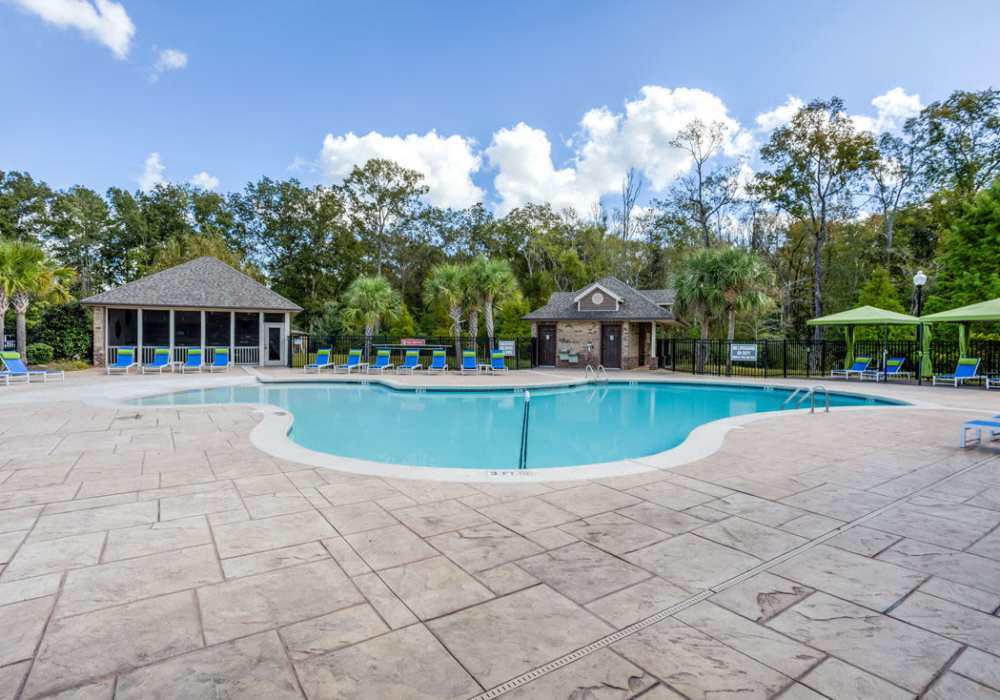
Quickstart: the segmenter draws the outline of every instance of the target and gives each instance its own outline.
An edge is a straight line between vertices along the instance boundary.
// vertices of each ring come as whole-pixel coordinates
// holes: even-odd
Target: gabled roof
[[[588,294],[593,290],[597,289],[607,294],[619,302],[624,300],[616,293],[600,284],[599,282],[595,282],[579,291],[573,299],[574,302],[579,302]]]
[[[114,289],[82,299],[82,303],[87,305],[198,308],[301,312],[302,308],[239,271],[213,257],[205,256],[161,271]]]
[[[673,303],[674,294],[673,290],[638,290],[614,277],[605,277],[574,292],[556,292],[551,295],[546,305],[524,316],[523,320],[535,321],[558,320],[568,320],[675,321],[671,311],[662,307]],[[617,309],[601,310],[581,310],[577,308],[576,300],[582,292],[592,289],[596,284],[621,299]]]

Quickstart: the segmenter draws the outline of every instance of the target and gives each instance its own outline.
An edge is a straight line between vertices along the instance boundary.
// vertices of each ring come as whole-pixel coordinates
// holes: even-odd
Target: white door
[[[264,323],[264,353],[262,365],[284,365],[286,362],[287,342],[285,334],[285,328],[283,323]]]

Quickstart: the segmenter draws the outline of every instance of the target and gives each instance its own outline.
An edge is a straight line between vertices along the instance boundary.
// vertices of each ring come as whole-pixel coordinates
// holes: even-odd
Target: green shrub
[[[55,357],[61,359],[86,359],[90,346],[91,326],[90,313],[77,302],[71,302],[66,304],[49,305],[44,308],[37,324],[29,332],[29,342],[48,344],[52,349]]]
[[[51,362],[54,356],[54,349],[48,344],[39,342],[28,345],[26,349],[27,353],[27,360],[29,365],[46,364]]]

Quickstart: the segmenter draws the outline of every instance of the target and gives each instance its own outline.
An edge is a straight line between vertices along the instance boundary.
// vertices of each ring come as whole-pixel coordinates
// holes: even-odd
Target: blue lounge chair
[[[950,383],[956,387],[965,381],[983,379],[976,374],[980,363],[980,359],[972,357],[961,357],[953,374],[935,375],[932,378],[932,385],[936,385],[938,381],[945,383]]]
[[[6,371],[0,371],[0,379],[2,379],[5,385],[9,385],[9,383],[10,373]]]
[[[415,371],[424,369],[422,365],[419,361],[419,350],[407,350],[404,357],[404,363],[397,368],[397,374],[409,373],[411,374]]]
[[[106,370],[108,375],[118,372],[127,374],[132,367],[139,368],[136,356],[135,348],[123,347],[117,348],[116,360],[113,364],[107,365]]]
[[[64,380],[64,371],[32,370],[27,367],[22,360],[18,352],[10,351],[0,352],[0,360],[6,369],[6,378],[8,385],[11,379],[17,377],[23,377],[26,382],[30,383],[32,377],[38,378],[42,378],[43,382],[47,382],[49,378]]]
[[[346,364],[337,365],[335,368],[335,373],[343,370],[345,373],[349,374],[353,370],[358,370],[359,372],[363,369],[367,369],[368,363],[362,362],[362,351],[359,349],[350,349]]]
[[[322,369],[334,366],[331,360],[332,348],[318,349],[314,363],[309,363],[304,366],[304,372],[309,374],[312,370],[317,373],[321,373]]]
[[[188,371],[194,371],[201,372],[203,367],[203,358],[201,348],[189,348],[184,362],[177,365],[183,375]]]
[[[427,370],[428,373],[447,373],[448,369],[448,366],[446,362],[446,352],[443,350],[434,350],[432,353],[432,361]]]
[[[850,368],[840,369],[835,369],[831,370],[830,376],[848,378],[855,374],[860,378],[864,378],[865,373],[869,372],[869,368],[871,361],[871,357],[857,357]]]
[[[479,374],[479,369],[476,354],[474,351],[463,351],[462,362],[460,370],[460,374],[468,374],[466,373]]]
[[[375,363],[367,368],[367,372],[377,371],[380,373],[384,373],[384,371],[394,369],[394,365],[390,362],[391,356],[389,349],[381,349],[377,351]]]
[[[874,378],[876,382],[880,381],[888,381],[889,377],[899,376],[912,377],[913,373],[902,369],[905,365],[905,358],[896,357],[894,358],[887,358],[886,363],[886,367],[882,369],[868,370],[864,373],[863,378]]]
[[[965,448],[974,444],[982,444],[982,434],[984,430],[988,432],[990,441],[1000,438],[1000,417],[995,416],[991,419],[981,419],[966,421],[962,426],[960,441],[960,447]],[[969,431],[974,431],[977,437],[973,440],[969,440],[968,435]]]
[[[170,360],[170,352],[169,348],[155,348],[152,363],[141,365],[141,372],[144,374],[155,371],[161,374],[164,370],[173,371],[173,366]]]
[[[505,356],[503,351],[493,351],[491,354],[490,372],[495,374],[498,373],[507,373],[508,369],[505,363]]]
[[[228,347],[220,347],[214,349],[213,358],[212,362],[204,367],[211,373],[218,371],[227,372],[230,366],[229,353]]]

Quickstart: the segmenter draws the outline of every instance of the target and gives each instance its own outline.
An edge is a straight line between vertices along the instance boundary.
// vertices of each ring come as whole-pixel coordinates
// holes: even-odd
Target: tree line
[[[387,160],[372,160],[356,167],[341,184],[310,186],[293,179],[263,178],[227,195],[180,184],[162,184],[147,192],[114,187],[101,194],[80,185],[57,191],[23,171],[0,172],[0,238],[40,245],[55,266],[74,271],[71,291],[78,298],[204,254],[214,255],[260,279],[305,309],[297,323],[314,332],[329,334],[367,328],[350,287],[364,279],[381,278],[399,299],[394,311],[375,324],[389,333],[440,335],[476,331],[486,306],[465,301],[458,319],[441,280],[476,261],[505,262],[516,283],[490,323],[502,334],[525,334],[521,315],[545,302],[552,292],[573,290],[608,274],[641,288],[713,286],[702,299],[683,295],[691,327],[674,332],[749,337],[821,338],[824,329],[807,329],[806,319],[853,306],[861,300],[913,312],[911,275],[920,268],[929,274],[925,310],[932,311],[1000,296],[1000,90],[959,91],[929,106],[892,133],[873,134],[858,128],[840,99],[813,100],[771,133],[749,168],[726,156],[723,126],[694,121],[672,141],[692,163],[689,172],[641,207],[646,184],[640,172],[626,172],[619,200],[579,212],[533,203],[499,216],[480,204],[462,210],[429,206],[423,176]],[[744,276],[734,281],[706,251],[738,250],[734,263]]]

